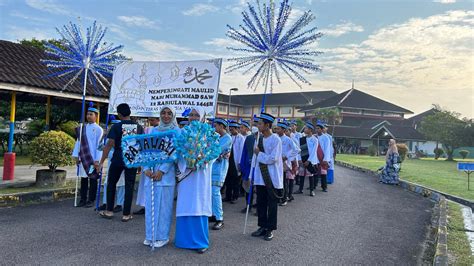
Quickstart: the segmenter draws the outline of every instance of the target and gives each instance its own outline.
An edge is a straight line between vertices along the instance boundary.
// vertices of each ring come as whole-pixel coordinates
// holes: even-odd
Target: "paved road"
[[[378,184],[375,179],[354,171],[341,168],[336,168],[337,183],[330,186],[329,193],[317,192],[314,198],[304,195],[297,195],[296,200],[288,205],[279,209],[279,227],[275,234],[274,240],[270,242],[242,234],[244,215],[239,212],[244,202],[233,205],[225,203],[225,228],[221,231],[211,231],[211,250],[202,256],[192,251],[177,249],[171,244],[153,253],[141,244],[144,237],[143,217],[136,216],[134,220],[128,223],[122,223],[117,217],[112,220],[101,219],[90,209],[72,208],[72,201],[4,209],[0,209],[0,262],[10,264],[141,264],[162,263],[267,264],[271,263],[288,264],[317,264],[412,265],[417,263],[417,259],[422,251],[423,244],[430,220],[433,203],[424,198],[395,187]],[[250,216],[249,231],[256,229],[256,217]],[[174,238],[174,228],[170,239]]]

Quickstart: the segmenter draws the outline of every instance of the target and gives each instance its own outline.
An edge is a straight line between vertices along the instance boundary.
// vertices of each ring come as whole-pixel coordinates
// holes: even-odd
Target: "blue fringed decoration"
[[[88,70],[88,80],[93,84],[98,84],[103,89],[107,91],[110,84],[106,77],[111,77],[114,68],[119,62],[117,54],[122,50],[123,46],[116,46],[102,42],[107,29],[97,25],[94,20],[93,26],[87,28],[85,36],[82,32],[79,26],[71,22],[61,28],[55,28],[60,35],[61,47],[49,43],[45,44],[45,53],[55,59],[47,59],[41,60],[49,68],[56,72],[46,75],[46,77],[63,77],[68,78],[68,82],[63,86],[63,90],[73,83]]]
[[[133,135],[123,137],[121,145],[122,147],[122,154],[126,167],[131,168],[135,168],[141,166],[147,166],[152,167],[157,164],[173,162],[177,159],[176,146],[176,137],[179,133],[175,130],[170,130],[151,134]]]
[[[179,136],[177,136],[175,143],[176,147],[176,151],[178,155],[186,160],[186,164],[188,168],[193,168],[200,169],[205,167],[209,163],[218,158],[221,153],[221,149],[219,143],[219,136],[209,124],[205,123],[201,123],[197,121],[193,121],[188,126],[183,128]]]
[[[265,85],[264,80],[269,76],[270,93],[273,89],[274,77],[279,84],[281,80],[280,71],[286,74],[289,78],[301,88],[301,83],[312,85],[300,72],[307,74],[321,71],[321,67],[314,63],[314,57],[322,53],[308,46],[321,38],[322,33],[317,32],[317,27],[307,27],[315,18],[311,11],[304,12],[292,25],[288,25],[288,18],[293,10],[288,0],[282,0],[278,12],[273,1],[263,5],[257,0],[255,5],[247,4],[247,10],[243,11],[243,23],[237,28],[228,25],[227,37],[243,45],[243,47],[226,47],[230,50],[245,54],[244,56],[227,59],[233,63],[226,69],[226,73],[241,69],[245,75],[252,71],[253,75],[248,83],[248,87],[255,90],[260,84]]]

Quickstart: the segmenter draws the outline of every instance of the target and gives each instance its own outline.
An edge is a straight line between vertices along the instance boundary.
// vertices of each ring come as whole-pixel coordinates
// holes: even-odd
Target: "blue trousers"
[[[144,186],[145,194],[145,235],[146,240],[152,240],[153,229],[152,216],[152,205],[151,194],[153,185],[154,196],[154,229],[155,241],[160,240],[169,240],[169,236],[172,218],[174,194],[174,186],[158,186],[157,182],[153,182],[150,178],[146,178]]]
[[[213,216],[215,216],[217,221],[223,221],[223,213],[222,202],[221,191],[221,187],[217,186],[212,186],[212,210]]]
[[[116,201],[116,205],[118,205],[123,206],[124,202],[125,188],[124,186],[118,186],[117,189]],[[107,200],[107,193],[106,195],[107,189],[107,183],[104,183],[103,194],[103,204],[106,204]]]

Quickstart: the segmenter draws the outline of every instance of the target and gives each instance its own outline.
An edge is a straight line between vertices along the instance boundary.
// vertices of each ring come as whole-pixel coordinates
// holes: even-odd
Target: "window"
[[[384,112],[383,115],[385,117],[403,117],[403,114],[399,113]]]
[[[364,110],[364,115],[380,116],[383,114],[379,111],[374,111]]]
[[[230,106],[230,114],[237,114],[238,108],[235,106]]]
[[[227,112],[227,106],[222,104],[219,104],[218,107],[218,112],[224,114],[228,113]]]
[[[361,114],[361,110],[357,109],[347,108],[346,108],[342,109],[343,114],[344,113],[355,114]]]
[[[267,107],[267,109],[266,109],[269,114],[276,115],[278,116],[278,107]]]
[[[292,107],[280,107],[280,115],[292,115]]]
[[[252,107],[244,107],[243,110],[243,114],[246,115],[251,115],[252,113]]]

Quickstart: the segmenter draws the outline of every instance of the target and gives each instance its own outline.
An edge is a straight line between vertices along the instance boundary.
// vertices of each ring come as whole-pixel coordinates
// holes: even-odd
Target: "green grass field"
[[[31,158],[28,156],[18,156],[17,154],[16,158],[15,165],[31,165]],[[4,157],[2,156],[0,156],[0,166],[3,166],[4,161]]]
[[[471,175],[470,192],[467,188],[467,174],[457,171],[457,162],[450,162],[442,160],[435,160],[431,158],[427,158],[425,159],[406,159],[402,164],[402,169],[399,176],[404,180],[412,182],[443,192],[470,200],[474,200],[474,174]],[[359,155],[338,154],[336,160],[342,161],[348,163],[372,170],[376,170],[385,164],[385,157],[378,157]],[[474,162],[474,160],[469,160],[457,160],[460,161],[469,161]]]
[[[448,202],[448,243],[449,255],[450,253],[452,261],[451,260],[450,265],[474,265],[474,257],[471,252],[470,245],[465,231],[462,213],[459,205],[452,202]]]

